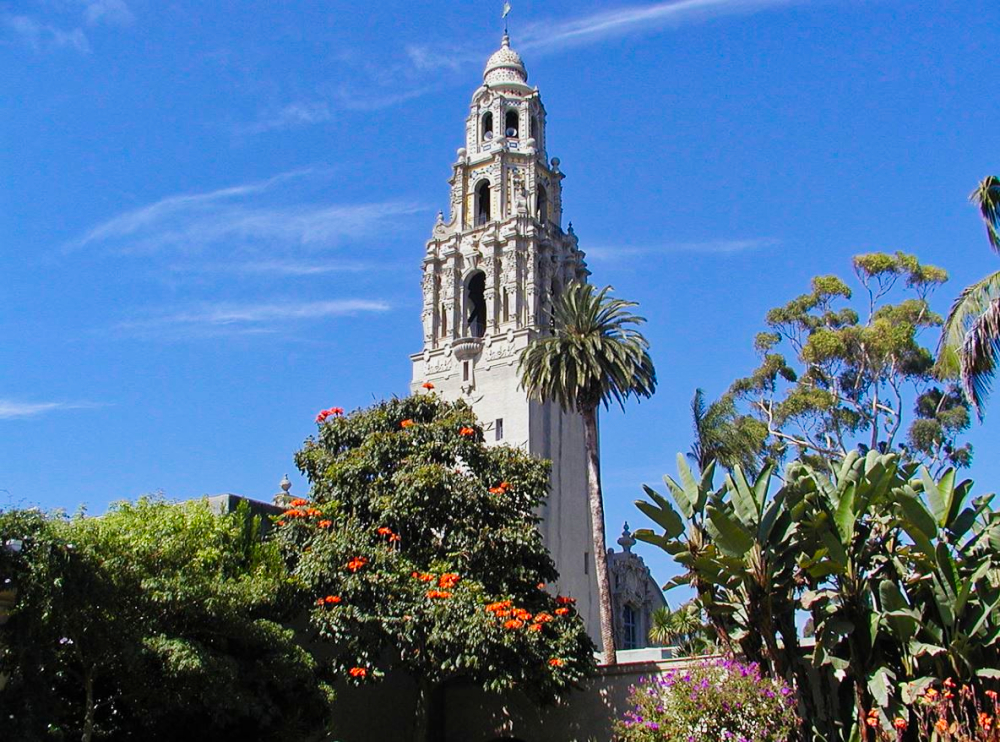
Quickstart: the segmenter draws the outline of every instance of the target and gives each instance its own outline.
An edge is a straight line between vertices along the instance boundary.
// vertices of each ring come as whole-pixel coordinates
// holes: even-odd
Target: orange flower
[[[340,407],[332,407],[334,408],[330,408],[330,412],[334,415],[336,416],[340,416],[344,414],[344,409]]]
[[[543,627],[542,624],[538,623],[534,623],[529,626],[529,630],[536,632],[541,631]]]
[[[326,604],[334,605],[342,603],[342,598],[339,596],[328,595],[322,600]]]
[[[330,520],[322,520],[317,523],[319,528],[327,529],[333,526],[333,522]]]
[[[545,582],[541,582],[536,585],[537,590],[544,590],[546,586]]]
[[[305,511],[307,516],[312,517],[316,517],[323,514],[321,511],[315,508],[310,508]]]
[[[308,505],[310,503],[304,499],[299,498],[291,501],[291,507],[296,508]]]
[[[511,606],[511,601],[508,600],[504,601],[496,602],[486,605],[485,611],[493,613],[499,617],[509,615],[509,609]]]
[[[935,727],[939,733],[946,733],[949,728],[946,718],[939,718],[937,722],[935,723]]]
[[[996,701],[998,697],[998,693],[996,691],[992,690],[986,690],[985,695],[991,699],[991,700]]]
[[[897,729],[902,731],[906,729],[908,725],[907,721],[901,717],[897,717],[893,722],[893,726]]]
[[[430,582],[434,580],[434,575],[429,573],[423,573],[413,572],[411,576],[416,579],[422,582]]]
[[[426,592],[427,597],[433,599],[447,599],[453,597],[451,592],[433,589]]]
[[[322,596],[315,601],[316,606],[322,606],[325,604],[325,600]]]
[[[555,610],[555,614],[559,616],[565,616],[570,613],[570,609],[567,607],[560,607]]]
[[[571,597],[561,596],[561,595],[556,597],[556,601],[559,605],[564,606],[572,605],[576,603],[576,599]]]
[[[931,688],[927,688],[924,693],[924,697],[929,700],[932,700],[937,697],[938,693],[937,689]]]
[[[867,718],[865,722],[869,727],[875,727],[879,726],[879,722],[878,713],[874,708],[868,712]]]
[[[562,659],[556,658],[552,658],[547,661],[550,666],[557,667],[562,666],[564,663]]]
[[[367,676],[368,672],[367,668],[359,667],[352,667],[349,671],[350,676],[356,678],[363,678]]]
[[[516,619],[509,619],[503,624],[503,628],[511,630],[521,629],[524,625],[524,622],[520,620]]]
[[[400,422],[400,427],[405,429],[413,426],[416,423],[411,419],[407,419]]]
[[[462,426],[459,431],[459,435],[466,437],[471,437],[475,435],[475,429],[467,426]]]
[[[286,526],[286,522],[282,520],[277,522],[277,526],[282,527]]]
[[[978,716],[979,725],[985,730],[987,731],[991,728],[992,721],[991,717],[986,712],[980,712]]]
[[[953,678],[949,678],[944,681],[943,685],[947,688],[953,688],[957,685],[956,684]]]
[[[504,490],[498,487],[492,487],[488,490],[490,494],[503,494]]]
[[[532,617],[532,613],[522,608],[519,608],[513,611],[513,615],[518,619],[522,621],[530,621]]]
[[[350,572],[354,573],[358,571],[368,563],[368,558],[360,556],[352,559],[347,563],[346,567]]]
[[[441,575],[438,581],[438,587],[445,589],[451,589],[455,587],[460,580],[460,575],[456,573],[446,573]]]
[[[553,616],[546,612],[542,612],[535,615],[533,620],[538,623],[542,624],[550,622],[554,620]]]
[[[429,382],[422,383],[422,387],[427,390],[432,390],[435,388],[433,383]]]

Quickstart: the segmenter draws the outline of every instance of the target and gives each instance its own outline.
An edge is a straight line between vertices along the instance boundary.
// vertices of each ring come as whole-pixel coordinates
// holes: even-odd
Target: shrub
[[[631,689],[630,702],[632,707],[616,725],[616,733],[622,742],[784,742],[797,726],[794,692],[782,681],[762,676],[756,664],[744,664],[731,659],[710,659],[690,666],[645,679]]]

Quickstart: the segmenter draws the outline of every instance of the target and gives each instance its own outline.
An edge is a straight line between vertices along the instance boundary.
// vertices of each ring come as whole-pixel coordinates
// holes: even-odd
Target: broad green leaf
[[[713,533],[713,537],[722,551],[732,556],[741,556],[751,549],[753,545],[753,539],[746,529],[734,519],[729,517],[725,512],[713,506],[707,508],[708,524]]]

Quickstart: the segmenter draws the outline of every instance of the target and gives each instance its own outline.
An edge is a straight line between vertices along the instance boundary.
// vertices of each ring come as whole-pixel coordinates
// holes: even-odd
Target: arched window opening
[[[537,144],[539,137],[539,122],[536,117],[532,116],[530,123],[530,127],[531,137],[536,140]]]
[[[503,290],[502,309],[503,322],[508,322],[510,318],[509,296],[509,292],[506,288]]]
[[[505,120],[505,135],[510,138],[518,138],[519,132],[519,115],[516,109],[510,109],[506,111]]]
[[[491,197],[490,182],[487,180],[482,180],[477,186],[475,190],[475,226],[480,226],[484,225],[491,220]]]
[[[548,221],[548,201],[547,192],[544,186],[539,185],[537,190],[536,203],[536,217],[544,226]]]
[[[638,648],[637,614],[631,605],[625,605],[623,609],[623,649],[634,649]]]
[[[486,112],[482,117],[482,139],[485,141],[491,141],[494,135],[493,116],[492,112]]]
[[[481,337],[485,336],[486,324],[485,281],[485,274],[481,271],[477,271],[468,279],[466,291],[465,312],[469,335],[473,337]]]
[[[447,318],[445,306],[442,302],[440,309],[440,320],[441,336],[442,338],[447,336]]]

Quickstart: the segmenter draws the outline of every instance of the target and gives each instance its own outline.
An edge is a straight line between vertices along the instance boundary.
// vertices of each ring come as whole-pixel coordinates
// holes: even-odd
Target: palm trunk
[[[85,715],[83,731],[81,738],[82,742],[90,742],[93,736],[95,721],[95,710],[94,689],[93,672],[89,668],[85,673],[84,681],[85,693]]]
[[[431,687],[429,682],[421,677],[417,682],[417,694],[414,713],[414,729],[413,742],[429,742],[430,732],[430,701]]]
[[[598,592],[602,645],[605,665],[616,665],[610,582],[608,569],[605,530],[605,520],[601,487],[596,414],[596,406],[582,411],[584,425],[588,478],[588,497],[592,523],[595,568]]]

